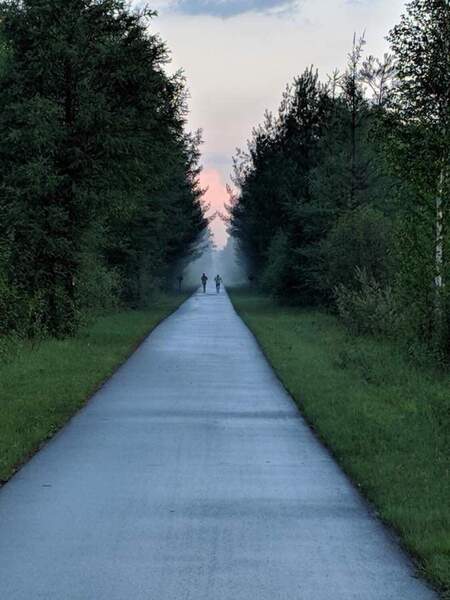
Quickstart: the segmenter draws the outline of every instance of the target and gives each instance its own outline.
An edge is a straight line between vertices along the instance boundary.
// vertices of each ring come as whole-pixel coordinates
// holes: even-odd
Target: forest
[[[158,35],[151,33],[151,20],[156,14],[148,9],[137,11],[121,0],[12,0],[1,3],[0,92],[0,336],[3,353],[8,353],[11,340],[73,336],[91,315],[119,308],[145,308],[155,290],[165,286],[175,266],[189,256],[207,224],[202,203],[203,191],[198,183],[200,134],[187,132],[187,94],[183,74],[168,75],[165,68],[169,60],[168,48]]]
[[[389,33],[390,52],[379,58],[365,54],[366,36],[355,36],[344,72],[335,71],[323,80],[312,66],[285,88],[277,113],[267,112],[263,122],[255,128],[246,150],[239,150],[234,158],[234,181],[237,192],[230,192],[229,226],[256,284],[280,302],[327,309],[337,313],[352,332],[400,339],[412,355],[423,354],[444,365],[450,357],[449,317],[450,235],[449,225],[450,161],[450,8],[447,0],[412,0],[401,20]]]

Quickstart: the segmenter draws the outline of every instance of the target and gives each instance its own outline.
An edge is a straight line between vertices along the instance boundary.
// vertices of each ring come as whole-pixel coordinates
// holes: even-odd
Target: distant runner
[[[216,291],[219,295],[220,292],[220,289],[222,281],[222,279],[218,273],[217,276],[215,278],[216,287]]]
[[[203,293],[206,293],[206,287],[208,279],[207,275],[204,272],[201,278],[201,280],[203,288]]]

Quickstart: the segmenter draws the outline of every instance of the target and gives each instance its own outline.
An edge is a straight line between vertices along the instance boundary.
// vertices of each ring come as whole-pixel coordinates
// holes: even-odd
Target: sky
[[[189,126],[192,130],[203,129],[202,166],[201,184],[208,189],[205,200],[211,204],[211,211],[221,210],[227,198],[226,188],[232,169],[232,158],[237,147],[244,148],[254,126],[261,122],[266,109],[274,111],[278,107],[284,87],[312,64],[317,67],[322,80],[336,68],[343,69],[354,33],[361,34],[365,31],[367,53],[381,56],[389,49],[385,38],[388,32],[398,21],[405,8],[405,0],[155,0],[148,2],[134,0],[137,5],[146,3],[159,12],[150,29],[160,34],[171,50],[172,62],[168,70],[183,70],[187,80],[190,110]],[[226,241],[225,225],[217,218],[212,226],[217,246],[222,247]]]

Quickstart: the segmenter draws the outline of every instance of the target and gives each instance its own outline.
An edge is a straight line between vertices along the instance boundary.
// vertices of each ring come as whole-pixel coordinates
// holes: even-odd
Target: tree
[[[364,97],[364,92],[360,75],[360,71],[363,52],[363,48],[366,42],[363,35],[358,41],[355,34],[353,40],[353,44],[352,49],[348,56],[347,70],[342,79],[341,85],[343,93],[343,100],[347,105],[350,116],[350,191],[348,203],[350,209],[355,207],[355,197],[359,184],[358,167],[358,153],[357,134],[365,115],[364,114],[367,108],[367,104]]]
[[[246,154],[239,151],[235,159],[235,183],[239,191],[231,205],[231,231],[238,238],[241,249],[247,254],[252,272],[266,282],[275,282],[277,274],[281,284],[276,291],[289,297],[294,294],[308,303],[313,292],[309,279],[310,259],[304,251],[310,240],[312,229],[309,221],[315,217],[311,210],[311,171],[317,165],[319,139],[329,108],[329,99],[325,87],[320,84],[317,72],[310,68],[285,89],[277,115],[266,114],[263,125],[255,129]],[[281,252],[280,248],[287,245],[291,248],[290,252]]]
[[[90,276],[83,263],[88,255],[103,269],[111,270],[111,283],[120,277],[122,289],[145,288],[142,279],[163,278],[169,261],[185,251],[205,225],[197,180],[198,140],[190,139],[184,131],[186,116],[184,81],[180,76],[168,77],[164,71],[168,50],[158,37],[147,32],[152,11],[131,12],[122,0],[9,0],[1,4],[3,33],[8,49],[8,60],[2,74],[0,94],[1,113],[0,118],[0,233],[9,243],[9,285],[20,290],[25,304],[36,297],[48,331],[56,335],[64,335],[76,329],[83,301],[81,279]],[[124,292],[121,299],[136,298],[141,292]]]
[[[438,337],[442,337],[443,329],[445,293],[448,260],[445,256],[449,206],[450,125],[450,6],[447,0],[414,0],[409,3],[400,23],[390,33],[389,38],[396,61],[398,81],[396,100],[394,107],[399,126],[395,130],[392,155],[400,173],[414,187],[418,199],[428,204],[434,198],[434,277],[435,299],[435,329]]]
[[[372,93],[374,105],[380,108],[385,107],[391,96],[393,90],[393,86],[396,81],[397,70],[394,58],[392,55],[385,53],[383,59],[381,60],[371,55],[364,60],[360,71],[361,80],[368,85]]]

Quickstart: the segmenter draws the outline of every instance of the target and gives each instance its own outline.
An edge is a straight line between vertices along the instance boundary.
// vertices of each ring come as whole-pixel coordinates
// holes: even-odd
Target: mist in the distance
[[[212,244],[203,243],[203,253],[185,267],[183,273],[183,286],[188,288],[200,286],[200,278],[204,272],[208,276],[210,284],[213,285],[213,279],[218,273],[222,278],[225,287],[230,287],[244,285],[248,282],[248,276],[242,260],[237,252],[235,238],[229,237],[227,243],[223,249],[219,250],[215,249]]]

